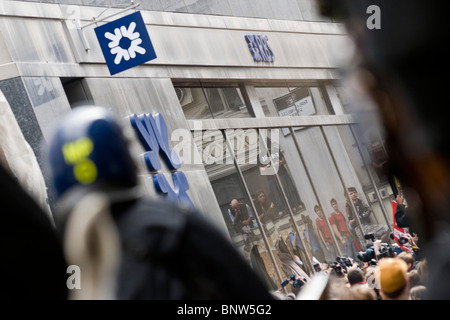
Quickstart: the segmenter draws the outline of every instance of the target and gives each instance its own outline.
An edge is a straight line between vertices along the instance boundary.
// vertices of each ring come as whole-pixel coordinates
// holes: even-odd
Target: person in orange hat
[[[409,287],[409,283],[407,275],[408,267],[405,261],[401,259],[397,258],[384,258],[379,262],[377,270],[378,282],[380,289],[380,293],[382,300],[408,300]]]

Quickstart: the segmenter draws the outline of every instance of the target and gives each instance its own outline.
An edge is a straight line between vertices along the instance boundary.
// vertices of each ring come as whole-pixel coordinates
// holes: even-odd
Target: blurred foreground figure
[[[449,8],[449,3],[440,1],[402,0],[317,0],[322,13],[346,24],[347,30],[355,44],[359,62],[352,74],[358,80],[359,84],[378,106],[387,136],[387,146],[389,157],[385,174],[391,177],[396,176],[401,182],[409,204],[408,217],[414,230],[419,234],[428,259],[431,277],[428,284],[428,299],[450,299],[450,245],[450,127],[447,115],[447,83],[442,76],[449,56],[445,43]]]
[[[52,223],[47,214],[18,182],[15,178],[6,171],[0,163],[0,196],[2,219],[0,230],[0,247],[1,255],[0,274],[2,274],[0,300],[67,300],[68,292],[66,285],[67,275],[67,266],[63,251]]]
[[[11,107],[0,89],[0,211],[2,219],[0,226],[0,250],[1,254],[0,273],[1,277],[0,286],[0,300],[62,300],[67,299],[66,274],[67,267],[62,247],[56,233],[52,215],[46,201],[45,183],[36,157],[28,143],[25,139],[15,118]]]
[[[139,191],[136,168],[119,124],[110,112],[99,106],[83,106],[75,109],[59,123],[49,144],[48,157],[58,201],[58,209],[55,215],[55,223],[61,235],[69,262],[79,267],[81,275],[81,289],[72,289],[71,299],[273,299],[268,290],[246,262],[217,228],[204,219],[201,215],[184,209],[164,200],[145,197]]]

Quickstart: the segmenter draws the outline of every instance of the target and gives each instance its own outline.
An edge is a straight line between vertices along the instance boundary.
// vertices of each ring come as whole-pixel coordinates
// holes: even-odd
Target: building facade
[[[392,224],[391,189],[386,179],[378,175],[372,154],[376,145],[382,149],[383,135],[377,124],[377,115],[371,110],[356,113],[354,97],[343,81],[342,66],[350,58],[352,46],[342,25],[319,16],[313,0],[255,1],[150,1],[132,2],[116,0],[51,0],[45,1],[0,1],[0,88],[5,98],[5,103],[12,111],[25,140],[33,150],[47,187],[50,208],[53,202],[43,149],[53,127],[63,115],[80,105],[90,104],[107,107],[121,119],[139,167],[141,185],[150,196],[170,196],[174,199],[188,198],[196,208],[222,230],[255,268],[264,273],[276,288],[288,275],[283,273],[279,252],[287,249],[300,255],[307,272],[313,273],[314,244],[303,234],[308,216],[317,235],[315,205],[319,205],[328,217],[333,210],[329,201],[334,197],[345,214],[347,187],[355,187],[361,199],[372,208],[372,223]],[[95,28],[135,12],[140,12],[157,58],[131,68],[111,75],[95,32]],[[156,118],[159,114],[165,121],[169,151],[178,154],[181,166],[174,170],[167,161],[162,161],[161,169],[151,170],[143,159],[148,148],[140,142],[138,129],[132,125],[132,119]],[[229,210],[233,198],[248,205],[253,214],[251,237],[234,227]],[[262,190],[274,208],[259,217],[263,209],[257,199]],[[336,255],[345,255],[334,233],[330,231]],[[299,249],[291,245],[290,231],[300,232]],[[155,184],[156,174],[169,190],[165,194]],[[317,240],[326,261],[336,259],[328,254]],[[6,154],[7,161],[13,162],[13,156]],[[120,47],[131,46],[118,41]]]

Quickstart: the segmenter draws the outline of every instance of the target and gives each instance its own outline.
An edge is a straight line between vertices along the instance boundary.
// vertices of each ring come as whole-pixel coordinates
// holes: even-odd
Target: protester
[[[253,212],[249,205],[238,201],[237,199],[233,199],[230,203],[228,210],[228,213],[233,225],[235,232],[242,234],[245,245],[244,248],[245,251],[250,251],[252,241],[256,239],[256,236],[253,231],[254,223],[255,220]]]
[[[428,284],[429,272],[428,261],[425,259],[420,261],[416,264],[416,268],[420,277],[420,280],[422,284]]]
[[[368,287],[369,286],[359,285],[355,285],[350,288],[350,294],[349,299],[354,300],[377,300],[377,296],[374,290]]]
[[[319,264],[324,262],[325,261],[325,257],[321,247],[319,243],[318,237],[312,223],[312,221],[309,215],[305,215],[301,214],[301,219],[302,223],[304,226],[304,237],[305,241],[310,245],[312,258],[318,260]]]
[[[408,271],[407,275],[409,280],[410,286],[412,288],[419,285],[422,285],[421,279],[418,270],[414,269],[413,269],[409,271]]]
[[[383,300],[408,300],[409,288],[407,273],[408,266],[404,260],[397,258],[383,258],[379,263],[376,271],[376,275],[380,288],[380,293]]]
[[[255,197],[254,203],[258,216],[260,220],[264,225],[271,221],[275,223],[279,218],[278,214],[278,209],[275,204],[266,194],[263,190],[257,190],[255,193]]]
[[[358,231],[356,219],[357,219],[353,213],[353,206],[355,209],[363,229],[360,238],[367,234],[374,234],[375,237],[382,240],[382,242],[387,243],[390,233],[388,226],[381,224],[374,223],[371,218],[372,214],[371,208],[360,199],[357,191],[355,187],[347,188],[350,198],[346,205],[346,211],[350,221],[352,221],[352,227]],[[352,201],[353,205],[350,205]]]
[[[321,243],[325,249],[327,253],[327,257],[331,262],[335,260],[336,255],[336,251],[332,237],[331,232],[328,227],[327,223],[325,219],[327,219],[320,206],[315,204],[314,209],[317,216],[316,219],[316,225]],[[328,218],[330,225],[331,223],[331,218]]]
[[[411,288],[409,294],[409,300],[424,300],[426,296],[427,290],[427,288],[426,287],[422,285],[418,285]]]
[[[330,216],[330,223],[333,230],[335,234],[337,239],[339,239],[341,247],[345,253],[346,257],[350,257],[356,260],[357,254],[356,248],[354,243],[346,220],[343,214],[339,208],[338,204],[336,199],[332,198],[330,201],[333,211]]]
[[[410,253],[404,251],[404,252],[401,253],[397,255],[398,258],[404,260],[406,263],[408,267],[408,272],[412,270],[415,264],[415,260],[413,255]]]
[[[398,194],[396,198],[397,205],[395,215],[395,219],[398,227],[401,228],[408,228],[410,225],[406,213],[406,207],[404,203],[404,199],[402,195]]]
[[[347,278],[350,285],[351,286],[362,284],[367,284],[367,283],[364,278],[364,274],[362,270],[358,269],[351,269],[353,270],[349,270],[347,274]]]

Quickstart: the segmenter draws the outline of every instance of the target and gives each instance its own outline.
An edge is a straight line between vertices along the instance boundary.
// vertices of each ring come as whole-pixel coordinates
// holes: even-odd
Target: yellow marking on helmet
[[[70,164],[74,164],[85,159],[87,157],[92,153],[94,146],[92,140],[88,138],[82,138],[72,142],[68,142],[63,145],[62,150],[64,157],[66,163]]]
[[[91,160],[87,158],[86,158],[75,164],[75,165],[73,169],[74,177],[75,175],[76,180],[82,184],[89,184],[95,181],[97,177],[97,169],[95,163]]]
[[[73,165],[73,173],[75,178],[79,183],[84,184],[89,184],[95,181],[97,177],[98,173],[95,163],[87,157],[93,152],[94,146],[92,140],[86,137],[74,141],[65,143],[62,148],[62,152],[66,163],[69,165]]]

